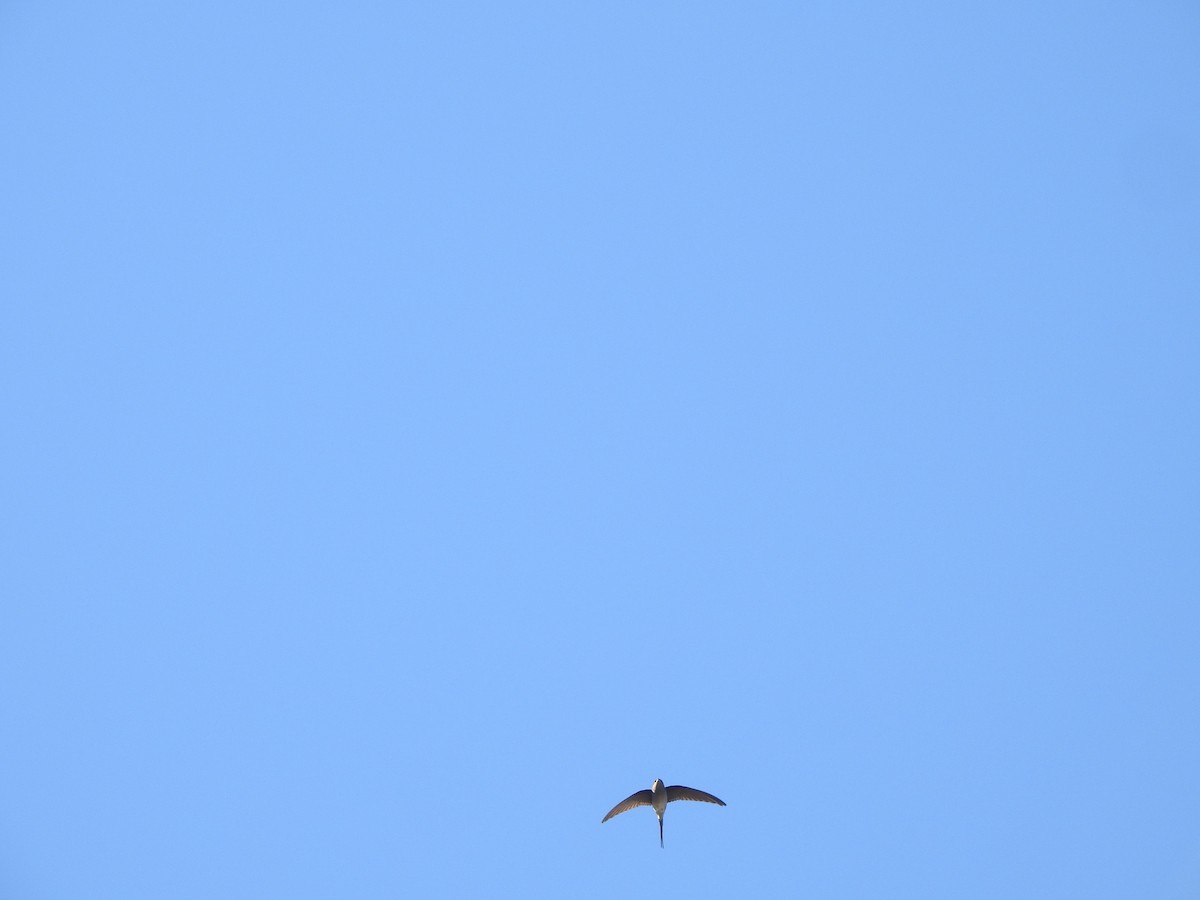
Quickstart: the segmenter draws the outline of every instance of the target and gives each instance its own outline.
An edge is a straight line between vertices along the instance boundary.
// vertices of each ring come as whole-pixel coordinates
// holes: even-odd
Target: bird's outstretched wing
[[[709,793],[681,785],[675,785],[666,787],[668,802],[679,800],[700,801],[712,803],[722,806],[726,805],[722,800]]]
[[[652,805],[652,792],[647,789],[636,792],[615,806],[608,813],[602,820],[602,823],[619,814],[634,808],[641,806],[647,806]]]

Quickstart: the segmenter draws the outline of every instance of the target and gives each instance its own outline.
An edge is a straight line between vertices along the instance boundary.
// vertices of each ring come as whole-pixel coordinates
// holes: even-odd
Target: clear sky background
[[[4,414],[0,610],[0,896],[7,898],[523,897],[1195,898],[1200,890],[1200,14],[1195,2],[933,3],[9,3],[0,4],[0,385]],[[659,777],[717,793],[729,806],[671,805],[663,851],[650,810],[599,823],[610,806]]]

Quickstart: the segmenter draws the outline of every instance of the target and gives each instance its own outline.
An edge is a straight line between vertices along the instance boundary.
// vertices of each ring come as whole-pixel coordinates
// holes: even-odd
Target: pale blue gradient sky
[[[5,414],[0,546],[0,895],[17,898],[508,897],[1185,898],[1200,892],[1200,10],[1190,2],[961,4],[111,3],[0,5],[0,396]],[[599,824],[612,804],[658,777],[715,792],[729,806],[672,805],[662,851],[648,810]]]

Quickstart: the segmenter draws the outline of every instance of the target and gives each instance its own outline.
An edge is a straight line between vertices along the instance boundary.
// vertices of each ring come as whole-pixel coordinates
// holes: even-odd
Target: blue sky
[[[1200,891],[1200,419],[1200,12],[1189,2],[959,4],[139,3],[0,5],[0,395],[5,413],[0,651],[0,895],[17,898],[523,897],[1188,898]],[[662,851],[649,810],[599,823],[612,804],[658,777],[717,793],[729,806],[671,805]]]

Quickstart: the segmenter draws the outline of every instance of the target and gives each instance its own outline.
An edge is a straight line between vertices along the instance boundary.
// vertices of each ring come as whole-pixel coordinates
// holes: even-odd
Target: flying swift
[[[709,793],[681,785],[666,786],[661,779],[655,779],[651,789],[638,791],[616,805],[602,820],[602,824],[617,815],[640,806],[651,806],[657,815],[660,831],[660,847],[665,847],[663,840],[663,818],[668,803],[680,800],[701,801],[723,806],[727,805],[721,800]]]

